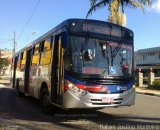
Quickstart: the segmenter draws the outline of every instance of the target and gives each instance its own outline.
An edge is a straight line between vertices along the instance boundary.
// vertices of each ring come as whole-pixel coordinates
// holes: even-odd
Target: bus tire
[[[49,114],[51,112],[52,108],[50,103],[48,89],[47,88],[43,88],[40,92],[40,102],[41,108],[44,113]]]
[[[19,87],[19,80],[17,80],[16,85],[16,92],[18,97],[24,97],[26,95],[22,92],[20,92]]]

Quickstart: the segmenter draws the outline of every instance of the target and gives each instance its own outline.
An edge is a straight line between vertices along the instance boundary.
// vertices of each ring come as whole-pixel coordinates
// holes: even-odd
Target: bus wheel
[[[49,98],[48,90],[49,89],[45,88],[41,90],[40,95],[40,104],[43,112],[47,114],[51,112],[51,106]]]
[[[19,80],[17,80],[16,85],[16,92],[18,97],[24,97],[26,95],[22,92],[20,92],[19,87]]]

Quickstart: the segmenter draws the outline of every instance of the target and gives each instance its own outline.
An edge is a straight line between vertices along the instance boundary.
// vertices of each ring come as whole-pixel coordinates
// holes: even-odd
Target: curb
[[[6,87],[10,87],[12,85],[9,83],[0,83],[0,88]]]
[[[0,83],[0,85],[12,85],[9,83]]]
[[[147,95],[160,97],[160,94],[156,94],[147,92],[135,92],[138,94],[142,94]]]

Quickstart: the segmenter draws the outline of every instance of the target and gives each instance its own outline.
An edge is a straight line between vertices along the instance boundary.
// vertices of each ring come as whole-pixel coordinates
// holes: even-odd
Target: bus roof
[[[67,26],[72,22],[77,21],[81,22],[79,21],[85,22],[89,22],[104,23],[102,24],[107,23],[109,25],[110,25],[114,26],[112,25],[123,28],[125,30],[127,30],[133,33],[132,30],[129,29],[119,25],[112,23],[104,21],[89,19],[78,19],[72,18],[74,19],[68,19],[64,21],[52,29],[50,30],[46,33],[41,36],[27,45],[23,48],[16,52],[14,56],[16,56],[21,52],[24,50],[26,50],[32,46],[32,45],[36,44],[36,43],[41,41],[42,40],[46,37],[52,34],[58,30],[65,26]]]

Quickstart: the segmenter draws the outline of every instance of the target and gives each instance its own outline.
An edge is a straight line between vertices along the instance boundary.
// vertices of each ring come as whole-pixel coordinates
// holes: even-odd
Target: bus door
[[[32,49],[28,49],[30,50],[27,50],[26,62],[25,69],[25,74],[24,83],[24,87],[25,93],[29,93],[29,80],[30,76],[29,78],[30,74],[31,60],[31,55]]]
[[[56,36],[55,35],[54,42],[54,48],[52,64],[52,80],[51,84],[52,82],[51,92],[52,102],[56,103],[57,104],[61,105],[62,101],[63,98],[62,98],[64,90],[64,62],[63,58],[64,52],[64,45],[66,41],[64,40],[66,36],[66,35],[64,32],[63,34]]]
[[[13,89],[15,86],[16,76],[16,72],[17,66],[18,56],[16,56],[15,58],[14,56],[13,63],[13,67],[12,65],[13,69],[12,71],[13,75],[11,76],[13,76],[12,79],[13,77],[12,81],[12,85]]]

